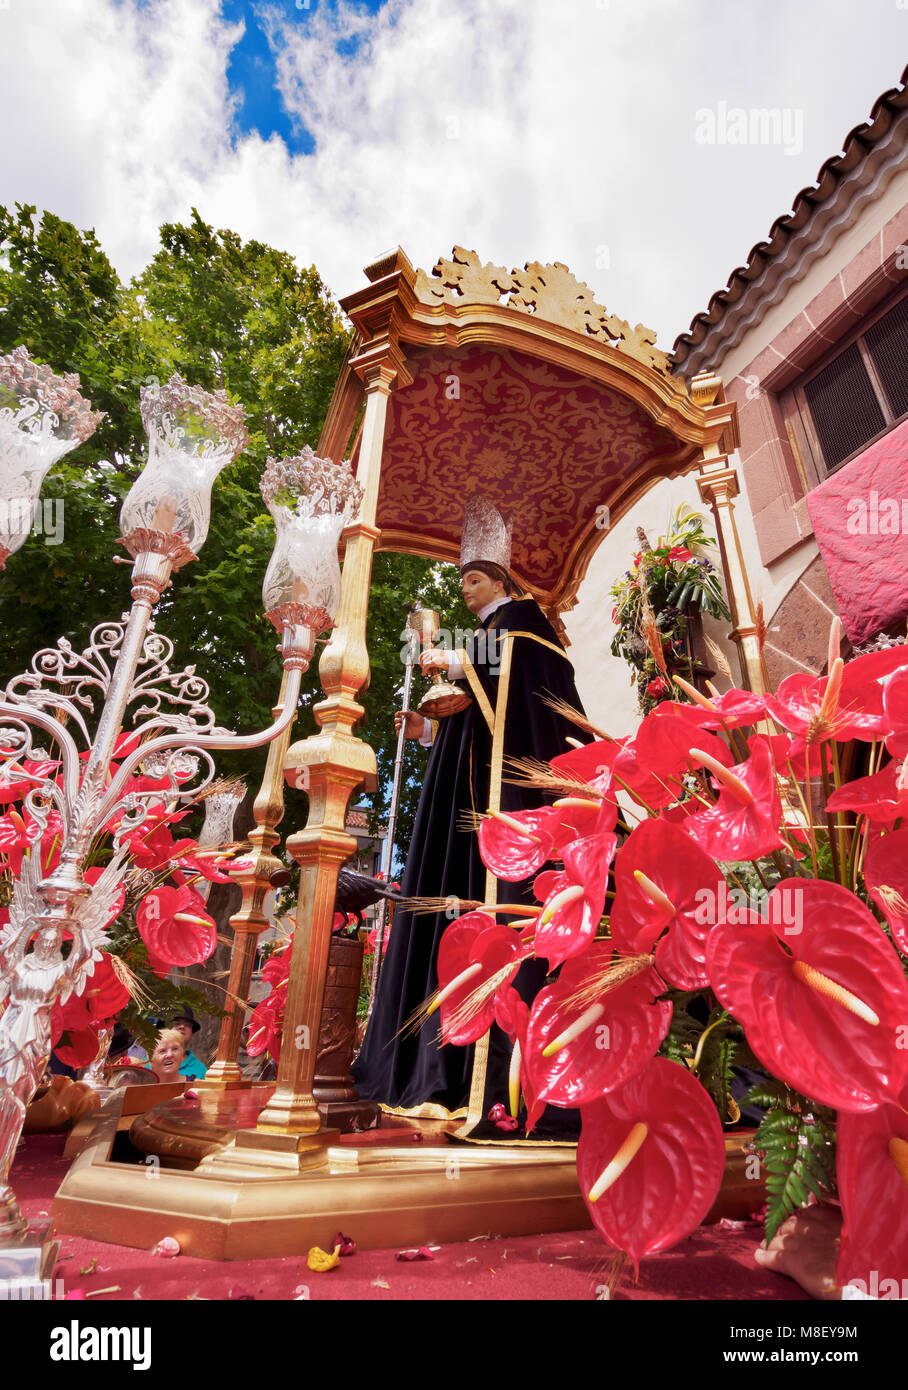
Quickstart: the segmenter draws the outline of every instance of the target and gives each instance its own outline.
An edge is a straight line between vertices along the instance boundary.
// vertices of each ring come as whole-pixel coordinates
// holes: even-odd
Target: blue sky
[[[156,252],[161,223],[189,220],[193,206],[210,223],[268,243],[317,268],[338,298],[362,285],[362,266],[396,243],[426,270],[458,244],[507,269],[535,260],[564,262],[618,316],[653,327],[667,348],[831,156],[884,89],[897,84],[908,48],[908,5],[898,0],[668,0],[311,0],[308,8],[294,0],[10,0],[0,8],[0,84],[23,136],[0,145],[0,203],[29,202],[95,232],[122,276],[138,274]],[[727,111],[777,111],[782,139],[727,140]]]
[[[280,137],[292,153],[309,154],[314,149],[314,139],[301,120],[288,112],[278,89],[274,49],[268,39],[265,25],[261,21],[262,5],[244,0],[222,0],[222,11],[227,21],[244,21],[246,31],[239,43],[233,48],[227,70],[227,77],[231,91],[238,101],[235,119],[239,133],[248,134],[256,131],[265,139],[272,135]],[[319,8],[326,10],[337,9],[331,0],[276,0],[271,7],[283,12],[290,23],[304,31]],[[387,0],[356,0],[355,8],[366,13],[377,13]],[[354,57],[360,41],[355,38],[338,43],[336,50],[344,56]]]

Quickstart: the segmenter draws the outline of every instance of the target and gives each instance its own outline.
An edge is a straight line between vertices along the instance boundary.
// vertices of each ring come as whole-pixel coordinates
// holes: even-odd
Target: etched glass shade
[[[120,516],[123,543],[134,556],[143,550],[169,554],[175,568],[197,557],[210,527],[211,488],[220,471],[240,454],[248,441],[242,406],[230,405],[223,390],[212,393],[190,386],[176,374],[163,386],[157,383],[141,391],[141,415],[149,443],[147,463],[124,501]]]
[[[199,849],[207,849],[219,847],[229,843],[233,840],[233,824],[236,812],[244,797],[246,789],[245,783],[241,781],[219,783],[217,789],[207,793],[204,800],[205,814],[203,826],[198,839]]]
[[[333,627],[340,600],[341,575],[337,552],[341,531],[361,505],[362,490],[353,477],[349,464],[318,458],[307,445],[300,455],[280,461],[270,458],[261,483],[261,492],[274,520],[277,534],[275,548],[264,577],[263,598],[265,613],[279,631],[287,624],[302,625],[317,633]]]
[[[46,473],[57,460],[91,436],[104,414],[92,411],[90,403],[80,393],[79,375],[55,376],[47,366],[33,362],[23,345],[0,359],[0,569],[9,555],[20,548],[29,534],[39,493]]]

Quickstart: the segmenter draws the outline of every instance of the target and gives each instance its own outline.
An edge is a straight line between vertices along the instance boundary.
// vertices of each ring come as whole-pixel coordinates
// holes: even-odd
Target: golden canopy
[[[513,525],[512,569],[517,580],[553,615],[572,607],[593,551],[612,525],[659,478],[676,476],[703,461],[704,450],[726,454],[737,445],[734,405],[726,404],[716,377],[688,387],[670,372],[668,356],[654,345],[655,334],[641,325],[632,327],[596,303],[592,291],[560,264],[529,263],[520,271],[482,263],[475,253],[455,246],[451,260],[439,260],[430,275],[415,269],[399,247],[365,268],[369,284],[340,302],[354,324],[354,340],[338,381],[320,444],[320,451],[336,459],[348,454],[358,463],[366,382],[379,363],[395,372],[384,429],[376,519],[382,548],[457,562],[465,499],[474,490],[487,493]]]

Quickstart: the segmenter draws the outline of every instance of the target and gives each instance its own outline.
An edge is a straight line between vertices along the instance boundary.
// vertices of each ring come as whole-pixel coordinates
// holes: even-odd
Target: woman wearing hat
[[[191,1049],[190,1042],[192,1035],[200,1030],[200,1026],[190,1006],[181,1004],[171,1021],[170,1028],[179,1033],[184,1040],[186,1048],[186,1055],[179,1069],[179,1075],[184,1078],[201,1079],[205,1077],[207,1069]]]

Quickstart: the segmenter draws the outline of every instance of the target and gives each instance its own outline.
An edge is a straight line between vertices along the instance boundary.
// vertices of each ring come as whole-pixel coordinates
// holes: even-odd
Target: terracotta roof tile
[[[752,246],[745,264],[733,270],[725,287],[712,295],[707,309],[694,317],[688,330],[678,336],[673,346],[671,360],[675,369],[681,372],[691,354],[722,321],[731,309],[744,295],[749,285],[763,273],[767,264],[783,253],[791,237],[808,225],[817,210],[834,196],[842,179],[864,161],[875,145],[886,136],[899,113],[908,108],[908,66],[899,78],[899,85],[882,93],[875,102],[868,120],[854,127],[845,138],[842,152],[827,159],[819,170],[815,184],[802,189],[795,197],[792,210],[776,219],[765,239]]]

